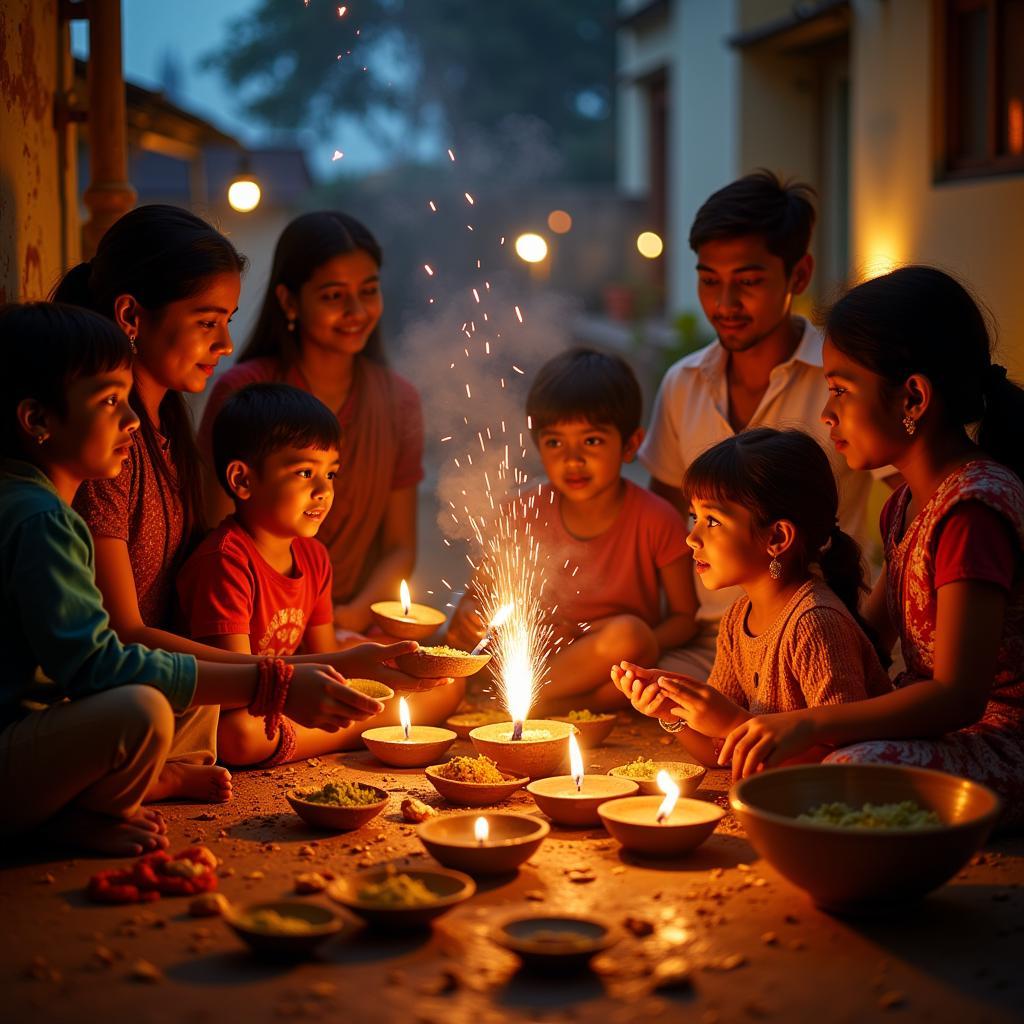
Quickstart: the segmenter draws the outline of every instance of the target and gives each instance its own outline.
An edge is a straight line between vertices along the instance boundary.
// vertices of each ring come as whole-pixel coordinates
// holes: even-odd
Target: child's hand
[[[746,711],[709,685],[684,676],[671,674],[659,676],[657,684],[683,711],[683,716],[691,727],[705,736],[716,738],[724,737],[750,717]]]
[[[364,720],[382,712],[384,707],[379,701],[372,699],[345,685],[345,679],[330,666],[305,663],[295,665],[284,709],[286,716],[301,725],[334,733],[352,722]]]
[[[630,701],[635,709],[645,715],[669,723],[678,722],[682,716],[674,703],[660,688],[657,683],[636,677],[632,669],[624,669],[619,666],[613,666],[611,670],[612,682]]]
[[[728,734],[718,760],[722,766],[731,763],[733,780],[745,778],[765,768],[770,768],[807,751],[821,743],[810,708],[798,711],[756,716],[748,719]]]
[[[352,678],[369,678],[380,682],[398,691],[413,692],[428,690],[451,683],[452,679],[448,677],[436,678],[419,678],[408,675],[392,665],[395,657],[417,651],[419,645],[411,640],[387,645],[367,642],[340,652],[324,656],[337,671]]]
[[[449,646],[467,651],[471,651],[486,633],[487,624],[483,621],[478,603],[474,598],[467,594],[460,601],[454,613],[445,639]]]

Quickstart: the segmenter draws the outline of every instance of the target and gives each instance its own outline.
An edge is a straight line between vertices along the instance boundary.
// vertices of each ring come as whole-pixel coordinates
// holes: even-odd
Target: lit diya
[[[456,733],[447,729],[428,726],[412,726],[408,703],[405,697],[401,697],[399,703],[400,725],[373,728],[364,732],[361,737],[368,750],[383,763],[397,767],[422,767],[435,763],[457,739]]]
[[[564,767],[568,752],[566,740],[577,731],[571,723],[544,719],[529,719],[528,715],[536,694],[536,636],[518,616],[509,622],[510,629],[502,637],[502,650],[500,662],[499,694],[511,721],[478,727],[469,732],[470,739],[478,753],[488,756],[503,770],[517,775],[538,778],[555,775]]]
[[[605,775],[599,776],[585,776],[582,754],[575,736],[570,734],[568,740],[571,775],[537,779],[526,787],[542,812],[559,824],[569,826],[593,826],[601,823],[597,808],[609,800],[630,796],[637,792],[638,784],[632,780]]]
[[[680,789],[668,772],[660,771],[656,782],[666,796],[634,796],[608,801],[598,807],[598,813],[609,833],[626,849],[635,853],[658,857],[673,856],[691,852],[710,836],[725,813],[724,809],[705,801],[679,797]]]
[[[471,812],[427,819],[417,827],[417,835],[430,855],[446,866],[475,875],[494,875],[512,872],[533,855],[550,831],[550,826],[545,822],[529,815],[511,812],[495,812],[480,816]]]
[[[373,603],[370,608],[372,617],[378,626],[389,636],[407,640],[421,640],[433,634],[446,620],[445,613],[427,605],[412,602],[407,582],[403,579],[400,586],[400,601],[384,601]]]

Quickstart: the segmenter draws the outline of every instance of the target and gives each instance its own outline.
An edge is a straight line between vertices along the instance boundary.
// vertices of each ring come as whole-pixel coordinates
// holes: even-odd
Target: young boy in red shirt
[[[300,647],[309,654],[337,651],[331,595],[332,573],[328,551],[315,537],[334,500],[333,480],[338,470],[340,433],[337,417],[313,395],[283,383],[259,383],[243,388],[229,398],[215,420],[212,433],[213,465],[221,485],[234,500],[235,510],[212,531],[189,558],[178,577],[178,595],[186,632],[194,639],[233,652],[275,657],[288,657]],[[218,729],[219,759],[235,766],[300,759],[350,746],[364,728],[384,723],[379,717],[333,734],[309,730],[284,720],[280,737],[268,741],[259,722],[243,710],[222,712]],[[417,720],[425,723],[442,712],[453,710],[462,694],[440,696],[443,708],[417,707]],[[410,677],[410,690],[420,685]]]
[[[554,610],[555,637],[568,642],[549,658],[550,681],[541,692],[536,710],[558,714],[578,707],[596,710],[621,708],[622,696],[609,680],[609,666],[623,659],[626,650],[657,659],[662,650],[682,644],[690,633],[693,609],[687,606],[686,576],[691,564],[686,543],[687,528],[680,514],[665,500],[621,477],[623,463],[632,461],[643,439],[641,390],[631,369],[622,358],[587,349],[573,349],[553,358],[541,368],[528,395],[526,411],[548,480],[532,505],[540,512],[530,526],[546,565],[545,606]],[[485,631],[470,587],[454,614],[448,642],[470,649]]]

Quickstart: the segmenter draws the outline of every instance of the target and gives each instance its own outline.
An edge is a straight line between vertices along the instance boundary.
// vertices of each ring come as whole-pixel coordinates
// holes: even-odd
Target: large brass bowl
[[[875,912],[919,898],[948,881],[986,840],[997,819],[1001,800],[984,785],[941,772],[907,766],[835,765],[796,766],[763,772],[735,784],[729,800],[756,850],[793,884],[805,890],[820,908],[839,913]],[[839,801],[858,809],[866,803],[889,804],[908,800],[936,812],[942,824],[919,829],[886,829],[850,828],[798,821],[797,816],[823,803]]]

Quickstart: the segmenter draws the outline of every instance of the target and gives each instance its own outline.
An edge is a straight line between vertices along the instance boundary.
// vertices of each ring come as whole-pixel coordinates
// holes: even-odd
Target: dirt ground
[[[601,1021],[694,1020],[862,1021],[872,1019],[991,1022],[1021,1020],[1024,992],[1020,961],[1024,943],[1024,839],[997,841],[953,882],[911,910],[885,920],[850,921],[822,914],[754,854],[730,813],[705,845],[687,858],[662,863],[626,857],[603,831],[556,829],[516,877],[482,882],[476,895],[419,935],[381,935],[363,931],[355,920],[311,960],[291,965],[256,960],[220,919],[189,919],[186,899],[167,899],[142,907],[94,906],[83,898],[89,875],[118,862],[61,857],[40,849],[8,850],[0,877],[0,902],[6,918],[0,937],[1,1020],[15,1022],[184,1022],[323,1020],[382,1022]],[[450,813],[420,771],[386,769],[364,751],[267,771],[235,774],[235,798],[224,806],[166,805],[173,850],[203,841],[222,859],[220,890],[239,903],[290,896],[296,874],[313,870],[340,874],[395,859],[426,856],[398,809],[408,792]],[[519,970],[516,958],[490,941],[489,931],[503,916],[530,910],[593,912],[620,926],[629,915],[652,924],[652,935],[629,933],[581,975],[544,979]],[[341,766],[346,774],[382,785],[394,794],[387,811],[354,834],[312,833],[291,812],[283,793],[297,783],[311,784]],[[605,746],[588,753],[588,770],[603,771],[640,753],[663,759],[668,752],[656,724],[622,720]],[[689,980],[677,989],[655,989],[655,967],[670,958]],[[728,786],[724,772],[707,776],[699,794],[724,805]],[[155,980],[138,980],[132,973],[139,959],[157,967]],[[522,791],[504,806],[537,813],[530,796]],[[329,904],[323,895],[300,897]],[[470,752],[461,742],[452,753]]]

